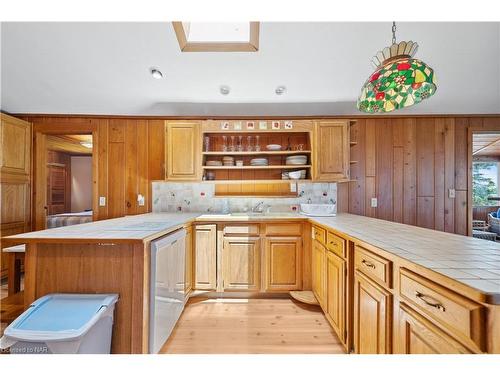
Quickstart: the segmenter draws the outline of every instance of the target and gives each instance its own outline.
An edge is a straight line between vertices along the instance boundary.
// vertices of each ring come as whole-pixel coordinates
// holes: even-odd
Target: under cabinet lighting
[[[92,149],[93,147],[93,143],[84,141],[80,142],[80,145],[89,149]]]

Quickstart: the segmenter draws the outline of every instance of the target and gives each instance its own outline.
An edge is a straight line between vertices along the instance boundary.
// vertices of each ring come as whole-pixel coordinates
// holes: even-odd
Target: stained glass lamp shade
[[[418,47],[417,43],[403,41],[376,53],[372,61],[377,70],[369,77],[363,86],[356,105],[360,111],[371,113],[384,112],[389,112],[414,105],[433,95],[437,88],[433,69],[420,60],[413,58]]]

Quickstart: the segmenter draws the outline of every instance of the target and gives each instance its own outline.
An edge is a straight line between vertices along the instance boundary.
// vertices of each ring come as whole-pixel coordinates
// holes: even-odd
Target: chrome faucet
[[[260,213],[264,212],[264,207],[268,208],[268,205],[264,205],[264,202],[262,201],[260,201],[253,207],[251,211],[255,213]]]

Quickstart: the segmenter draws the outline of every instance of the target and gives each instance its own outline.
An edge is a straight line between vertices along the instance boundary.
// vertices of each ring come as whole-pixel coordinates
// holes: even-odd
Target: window
[[[258,51],[259,30],[259,22],[172,22],[179,44],[181,51],[186,52],[254,52]]]
[[[496,206],[499,202],[492,200],[488,200],[488,197],[497,197],[499,193],[498,185],[499,181],[499,162],[487,162],[479,161],[477,162],[473,162],[473,171],[472,175],[473,181],[473,206]]]

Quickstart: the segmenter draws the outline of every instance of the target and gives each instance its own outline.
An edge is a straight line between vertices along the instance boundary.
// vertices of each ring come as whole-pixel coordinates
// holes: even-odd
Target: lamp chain
[[[392,30],[392,44],[396,44],[396,23],[397,22],[393,21]]]

